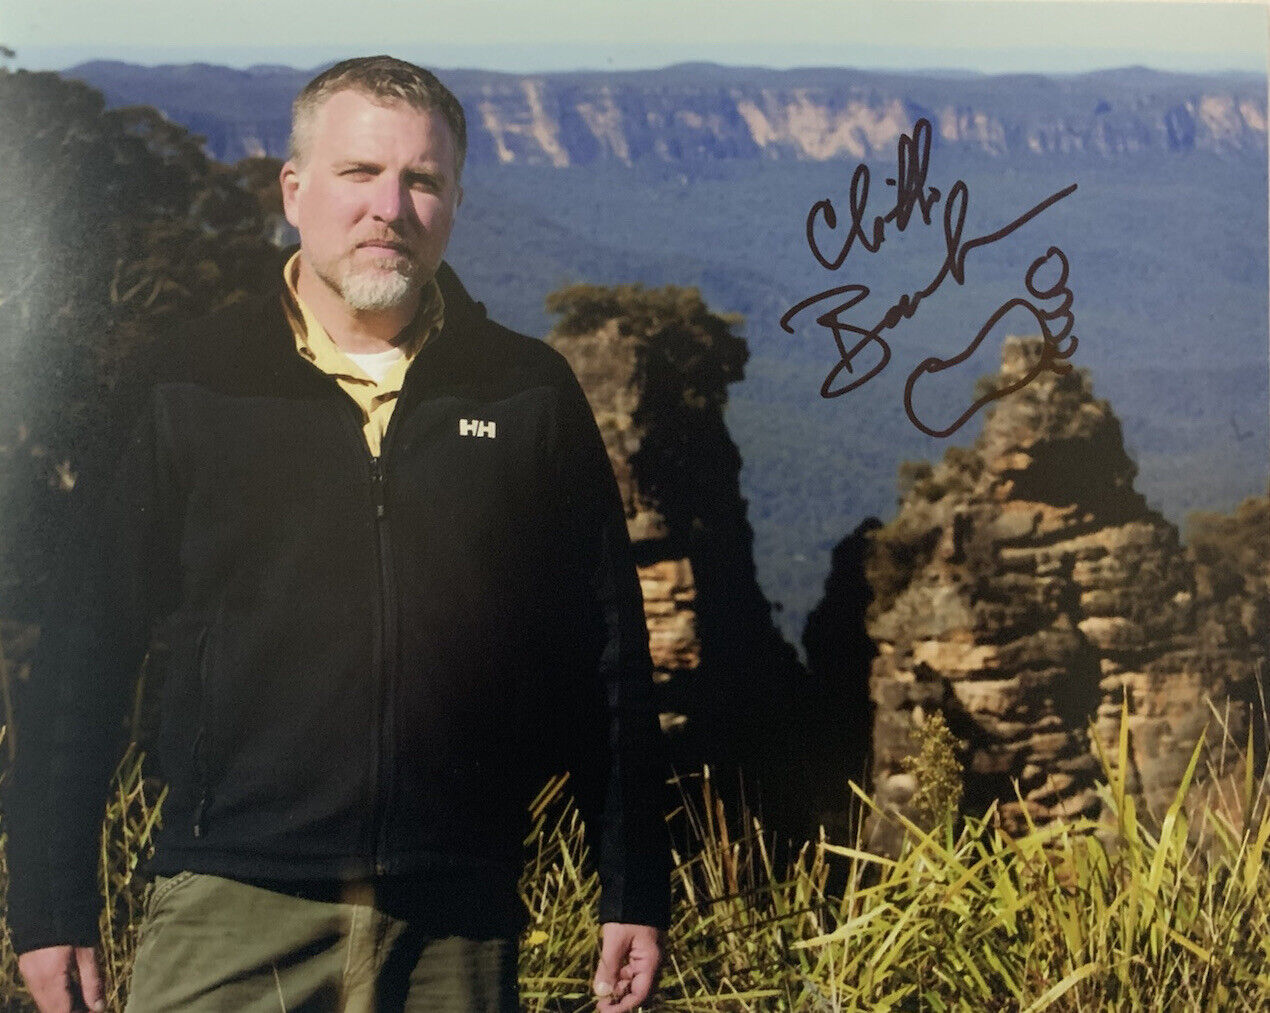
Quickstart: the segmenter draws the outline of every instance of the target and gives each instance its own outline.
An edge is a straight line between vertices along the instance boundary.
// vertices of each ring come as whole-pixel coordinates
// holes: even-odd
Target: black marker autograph
[[[860,284],[839,285],[806,298],[788,309],[779,322],[786,333],[794,333],[791,321],[809,307],[833,299],[833,306],[815,318],[817,323],[831,331],[840,358],[821,383],[820,394],[825,398],[842,396],[870,381],[887,366],[893,353],[882,333],[913,317],[922,301],[934,293],[950,275],[958,285],[965,285],[965,256],[972,250],[1003,239],[1076,190],[1076,183],[1059,190],[994,232],[969,239],[962,239],[969,198],[968,185],[957,179],[945,198],[938,188],[926,185],[932,133],[930,121],[922,117],[916,122],[912,136],[902,134],[897,145],[897,175],[884,181],[896,187],[895,203],[885,214],[874,216],[869,229],[864,228],[871,173],[865,163],[858,164],[852,176],[848,198],[849,220],[846,236],[834,257],[826,257],[816,234],[820,220],[830,231],[838,229],[838,216],[831,200],[820,200],[811,207],[806,220],[806,236],[810,251],[821,266],[833,272],[841,267],[856,244],[871,254],[877,252],[886,240],[888,224],[903,232],[918,212],[924,225],[930,225],[933,207],[943,199],[944,261],[927,286],[901,296],[871,329],[844,321],[841,315],[870,297],[870,287]],[[1066,284],[1070,267],[1063,251],[1051,245],[1046,255],[1032,262],[1024,281],[1030,295],[1037,300],[1059,299],[1057,307],[1044,310],[1025,298],[1011,299],[997,309],[966,348],[952,359],[927,358],[910,373],[905,388],[905,410],[916,427],[932,436],[949,436],[987,403],[1022,388],[1043,370],[1066,374],[1072,368],[1068,360],[1078,345],[1071,308],[1073,296]],[[1021,379],[980,398],[951,425],[943,429],[932,428],[919,419],[912,405],[912,391],[920,376],[949,368],[969,358],[1000,319],[1017,307],[1030,312],[1042,329],[1043,349],[1038,364]],[[1036,274],[1054,258],[1059,264],[1059,278],[1045,289],[1037,287]],[[866,348],[876,344],[878,359],[865,373],[855,376],[854,361]],[[843,369],[855,378],[841,387],[833,387]],[[848,348],[846,334],[861,336]]]

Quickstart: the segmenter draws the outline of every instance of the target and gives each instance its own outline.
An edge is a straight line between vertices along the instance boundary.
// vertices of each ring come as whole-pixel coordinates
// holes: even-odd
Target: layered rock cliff
[[[919,116],[930,119],[939,144],[997,156],[1081,152],[1103,157],[1142,151],[1208,150],[1221,152],[1265,150],[1265,98],[1238,89],[1202,88],[1189,94],[1095,92],[1037,76],[1010,80],[1010,92],[1033,99],[1027,113],[984,95],[969,97],[955,82],[938,93],[924,82],[868,81],[869,76],[844,71],[835,81],[815,72],[802,81],[794,71],[781,76],[761,75],[761,82],[717,79],[654,88],[618,77],[611,82],[576,82],[549,77],[517,79],[483,86],[477,96],[462,96],[467,107],[479,111],[480,155],[505,163],[547,164],[558,167],[610,159],[627,164],[644,160],[675,162],[709,159],[786,158],[815,161],[876,158],[893,152],[900,134],[910,132]]]
[[[1132,489],[1136,469],[1124,450],[1119,423],[1107,402],[1094,398],[1087,373],[1042,374],[1025,388],[997,402],[972,448],[952,448],[937,465],[908,465],[897,519],[875,532],[865,568],[874,596],[865,625],[879,652],[871,668],[873,786],[882,805],[904,808],[917,786],[902,760],[914,751],[910,734],[921,712],[939,708],[965,746],[966,808],[981,811],[995,798],[1007,828],[1101,810],[1092,784],[1103,776],[1097,749],[1112,758],[1127,697],[1131,787],[1156,817],[1164,814],[1206,724],[1209,747],[1198,777],[1212,770],[1238,775],[1257,666],[1266,655],[1265,568],[1251,561],[1234,577],[1210,561],[1208,578],[1179,543],[1178,533]],[[1040,352],[1039,340],[1006,340],[1000,381],[1016,380],[1031,368]],[[880,823],[874,826],[874,846],[894,847],[893,830]]]

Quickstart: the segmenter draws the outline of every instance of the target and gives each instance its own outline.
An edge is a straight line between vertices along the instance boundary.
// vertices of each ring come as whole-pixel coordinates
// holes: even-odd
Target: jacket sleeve
[[[589,675],[598,691],[595,722],[604,735],[575,734],[577,795],[598,860],[601,891],[599,921],[652,925],[664,929],[669,923],[669,837],[665,823],[663,800],[668,772],[654,694],[645,613],[618,487],[597,424],[579,383],[567,367],[561,423],[563,468],[559,477],[566,513],[564,530],[577,552],[577,607],[582,610],[576,630],[594,630],[593,649],[585,654],[593,663]]]
[[[17,751],[5,809],[9,871],[8,917],[15,949],[20,953],[52,945],[88,945],[97,941],[101,897],[97,874],[106,791],[125,739],[125,724],[137,672],[146,648],[160,565],[155,523],[160,500],[156,478],[155,430],[150,412],[142,409],[145,367],[136,362],[118,389],[90,448],[86,448],[60,544],[29,681],[18,688],[16,707]]]

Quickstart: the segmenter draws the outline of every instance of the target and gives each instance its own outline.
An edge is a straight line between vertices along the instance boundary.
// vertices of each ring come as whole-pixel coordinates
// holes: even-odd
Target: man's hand
[[[86,1009],[100,1013],[105,1010],[104,987],[93,947],[76,947],[61,945],[32,950],[21,955],[18,960],[19,970],[41,1013],[68,1013]]]
[[[602,927],[602,951],[593,985],[599,1013],[626,1013],[646,1001],[655,986],[662,958],[662,941],[660,929],[645,925],[606,922]]]

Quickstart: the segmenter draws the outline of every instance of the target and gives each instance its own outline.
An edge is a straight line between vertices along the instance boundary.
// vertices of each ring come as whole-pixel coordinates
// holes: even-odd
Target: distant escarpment
[[[688,163],[725,159],[868,159],[893,154],[898,137],[923,116],[931,121],[937,146],[1008,157],[1063,153],[1107,158],[1132,153],[1206,152],[1259,155],[1266,151],[1266,82],[1250,75],[1182,75],[1136,68],[1076,75],[937,76],[840,69],[773,70],[693,64],[646,71],[518,75],[466,70],[439,72],[468,112],[470,162],[567,166],[597,163]],[[259,155],[285,157],[291,99],[316,71],[267,66],[239,70],[202,64],[150,68],[100,61],[79,65],[65,72],[102,90],[113,105],[148,104],[206,138],[210,152],[224,161]]]
[[[709,312],[695,288],[574,285],[550,295],[547,307],[562,316],[547,340],[567,357],[588,397],[616,473],[642,585],[664,727],[672,736],[675,759],[687,769],[704,759],[730,774],[743,770],[752,787],[763,781],[774,817],[783,806],[781,780],[798,752],[782,724],[789,719],[791,695],[802,673],[795,656],[773,625],[771,606],[756,583],[751,533],[738,483],[741,459],[722,419],[728,385],[742,378],[747,352],[744,341],[731,333],[734,319]]]
[[[996,799],[1007,828],[1102,810],[1093,782],[1103,776],[1097,751],[1113,759],[1127,703],[1129,786],[1158,818],[1172,799],[1206,724],[1208,749],[1197,776],[1240,777],[1257,674],[1267,655],[1267,552],[1270,548],[1270,503],[1254,499],[1229,518],[1197,518],[1192,550],[1182,548],[1176,529],[1148,506],[1132,487],[1136,469],[1124,449],[1119,423],[1107,402],[1095,398],[1085,371],[1043,373],[1025,388],[997,402],[973,447],[950,449],[940,463],[905,465],[901,506],[895,520],[873,531],[861,565],[873,600],[866,612],[858,595],[846,611],[861,619],[877,651],[871,667],[873,789],[881,805],[903,809],[918,787],[903,758],[915,752],[911,734],[920,715],[939,709],[965,746],[965,808],[980,812]],[[1041,342],[1011,338],[1004,344],[1001,381],[1017,380],[1035,366]],[[877,822],[872,845],[894,847],[894,829]],[[833,575],[820,612],[837,610]]]

